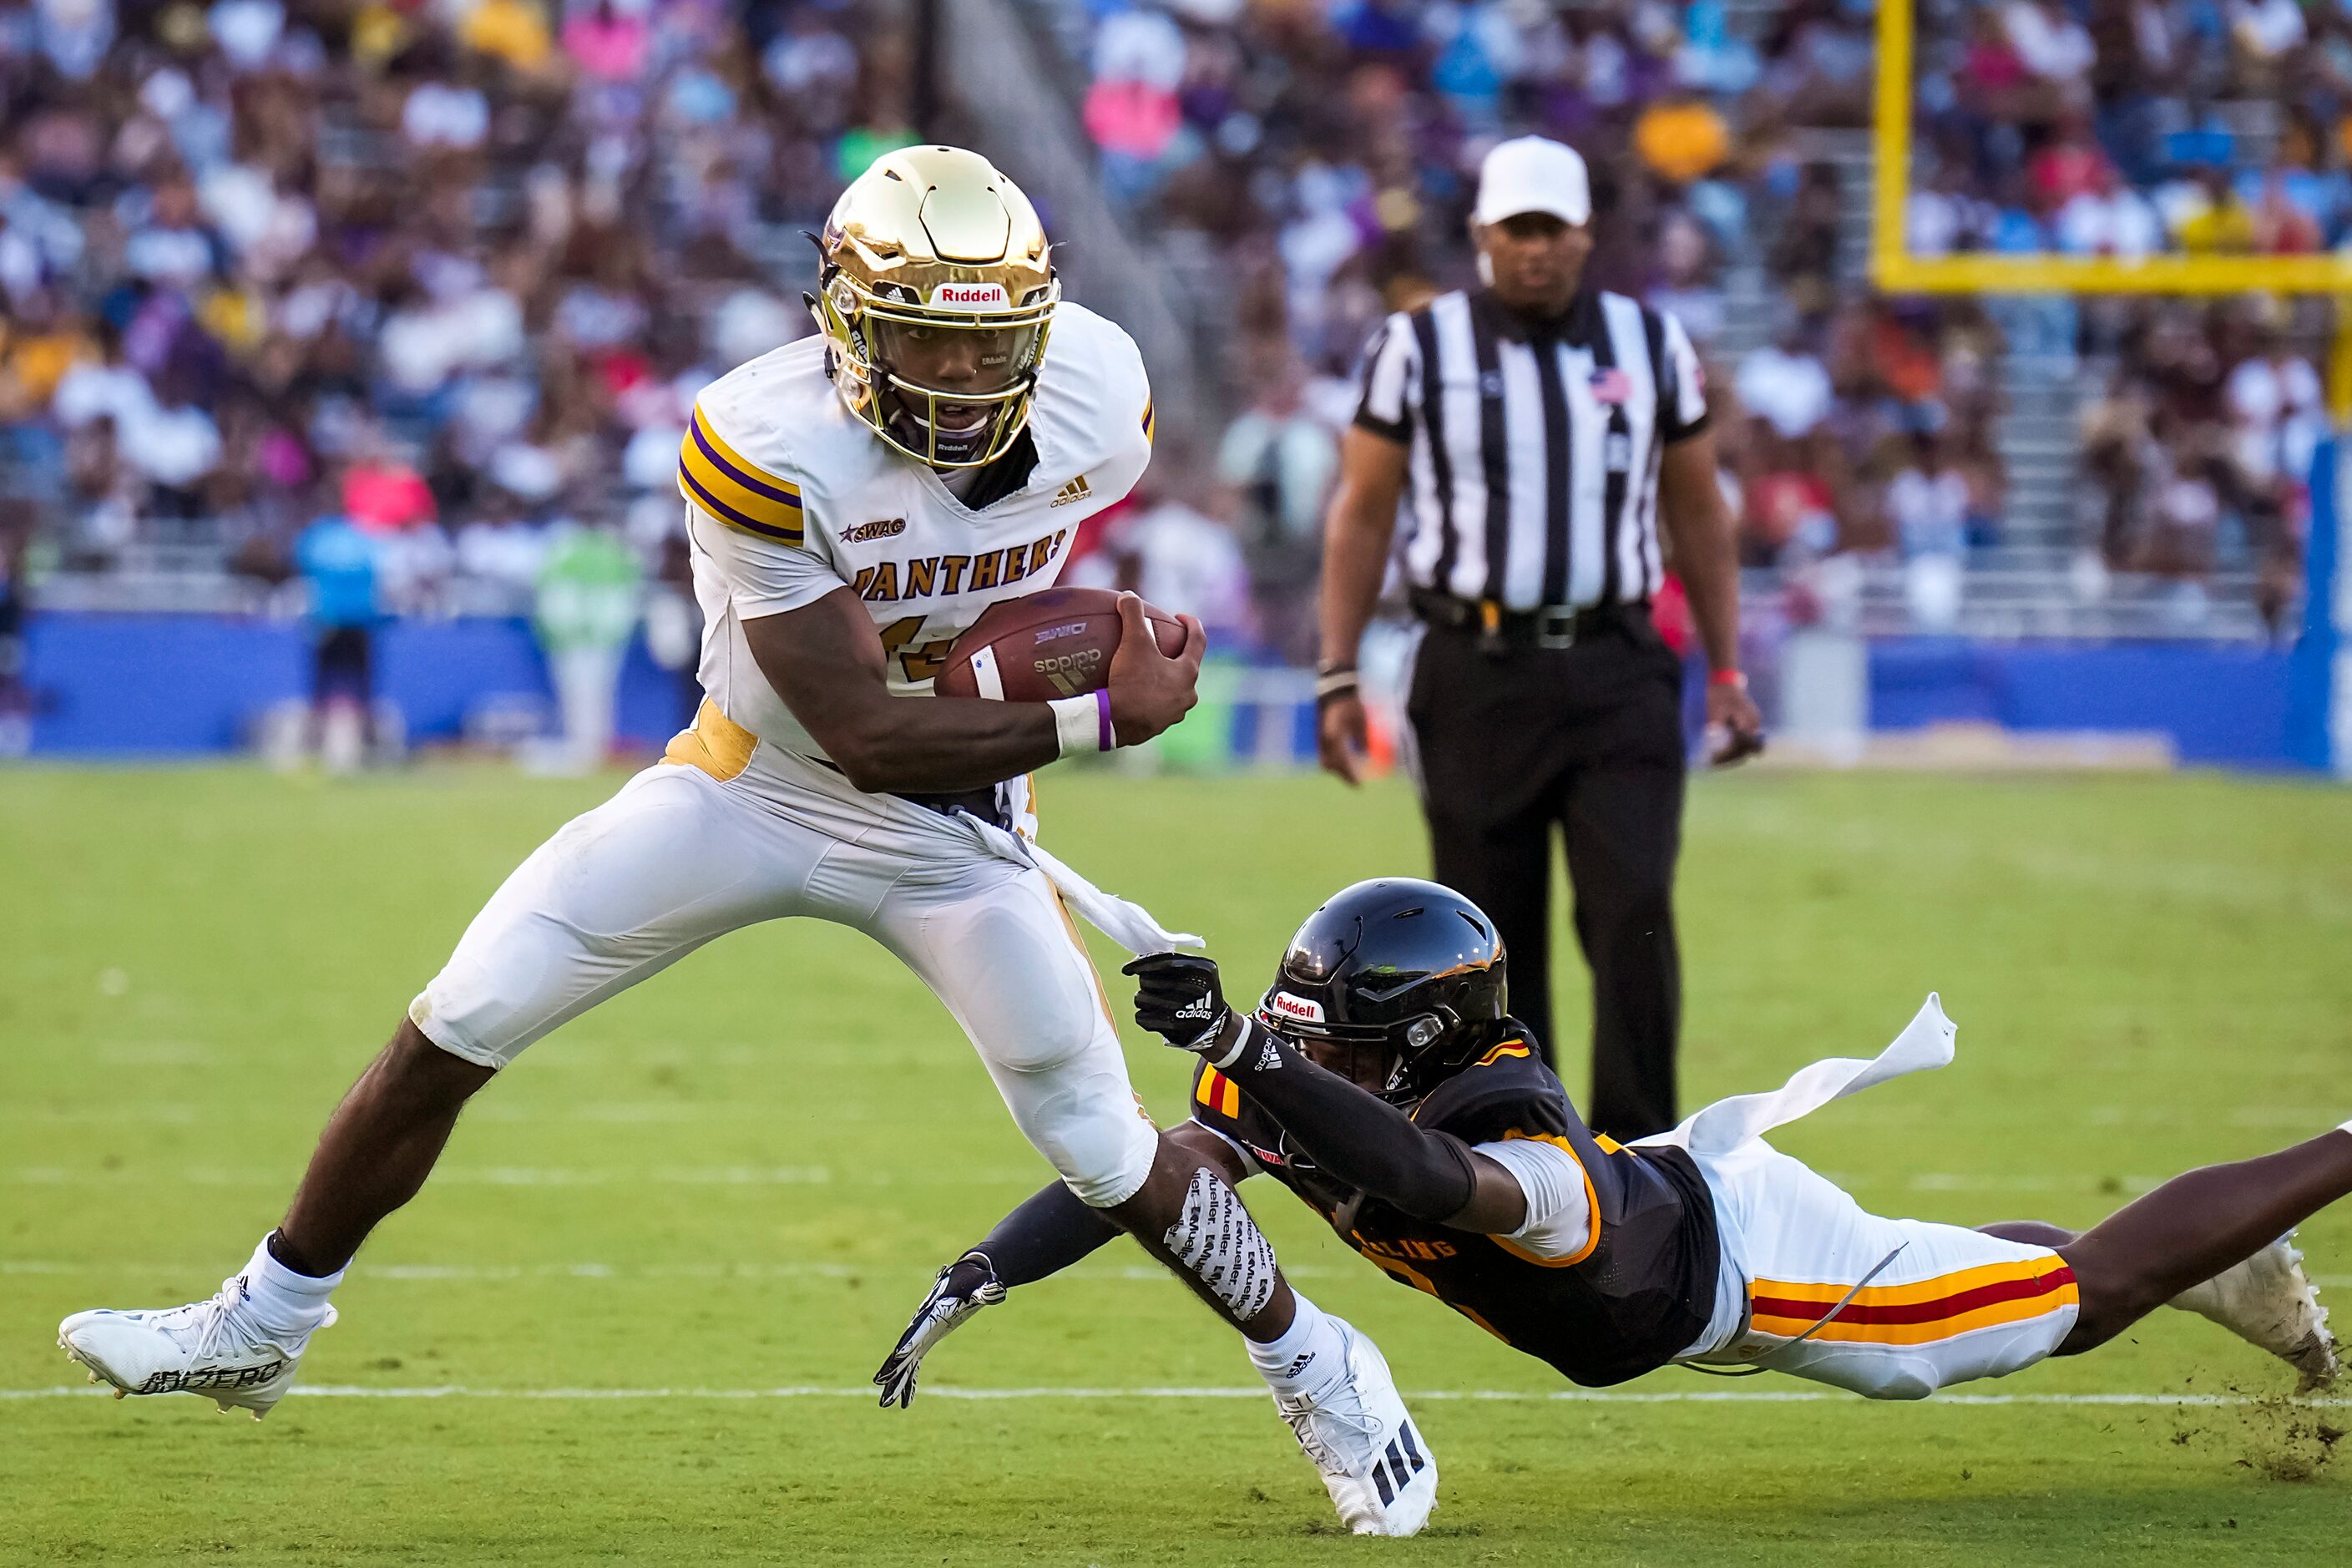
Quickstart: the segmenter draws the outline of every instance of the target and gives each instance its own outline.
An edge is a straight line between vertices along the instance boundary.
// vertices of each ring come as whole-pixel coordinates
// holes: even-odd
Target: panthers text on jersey
[[[1554,1077],[1513,1025],[1476,1062],[1439,1083],[1411,1112],[1415,1122],[1475,1145],[1526,1137],[1566,1147],[1585,1172],[1593,1231],[1581,1252],[1566,1258],[1535,1258],[1506,1238],[1465,1231],[1412,1216],[1339,1184],[1316,1167],[1280,1124],[1241,1091],[1239,1083],[1202,1062],[1196,1071],[1192,1115],[1318,1211],[1348,1246],[1391,1277],[1433,1296],[1514,1348],[1545,1361],[1579,1384],[1615,1384],[1666,1364],[1708,1330],[1721,1261],[1715,1212],[1704,1179],[1680,1148],[1630,1150],[1588,1131]]]
[[[1024,486],[978,510],[967,506],[934,469],[891,448],[845,407],[826,375],[824,339],[808,336],[743,364],[700,393],[682,448],[677,483],[686,500],[696,593],[706,620],[698,678],[706,693],[731,722],[789,752],[824,755],[754,665],[741,623],[802,607],[845,586],[859,594],[885,645],[894,694],[927,693],[951,642],[991,605],[1049,587],[1060,574],[1080,521],[1127,496],[1149,460],[1153,410],[1139,352],[1122,328],[1068,301],[1056,309],[1028,426],[1036,458]]]

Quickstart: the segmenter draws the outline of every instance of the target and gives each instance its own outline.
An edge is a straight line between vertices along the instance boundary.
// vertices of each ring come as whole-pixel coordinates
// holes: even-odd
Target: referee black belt
[[[1548,606],[1530,611],[1510,611],[1493,600],[1473,601],[1418,589],[1409,595],[1412,607],[1420,619],[1434,626],[1474,633],[1497,647],[1530,647],[1549,649],[1564,649],[1608,629],[1623,626],[1626,616],[1640,606],[1600,605],[1582,607]]]

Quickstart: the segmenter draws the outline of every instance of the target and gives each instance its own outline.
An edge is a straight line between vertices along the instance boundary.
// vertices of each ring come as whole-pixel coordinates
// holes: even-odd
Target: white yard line
[[[514,1125],[705,1123],[722,1121],[775,1121],[783,1113],[779,1106],[763,1104],[655,1101],[601,1101],[541,1107],[505,1103],[469,1108],[468,1119]],[[233,1108],[201,1107],[177,1101],[89,1107],[12,1107],[0,1110],[0,1125],[110,1126],[216,1124],[224,1120],[266,1121],[281,1119],[281,1110],[260,1107]]]
[[[436,1169],[432,1179],[436,1185],[481,1185],[503,1187],[573,1187],[624,1186],[756,1187],[820,1185],[915,1188],[985,1185],[1037,1187],[1051,1179],[1051,1169],[1041,1163],[1035,1167],[982,1167],[936,1171],[864,1168],[840,1174],[826,1165],[738,1164],[687,1167],[456,1166]],[[198,1165],[161,1173],[125,1163],[115,1170],[40,1164],[0,1170],[0,1184],[39,1186],[126,1186],[173,1183],[200,1187],[285,1187],[296,1168],[239,1169]]]
[[[875,1388],[797,1385],[765,1388],[494,1388],[451,1384],[410,1386],[297,1385],[289,1394],[295,1397],[412,1400],[454,1398],[531,1401],[693,1400],[725,1401],[875,1399]],[[1859,1395],[1823,1390],[1712,1390],[1628,1392],[1572,1389],[1549,1391],[1491,1390],[1424,1390],[1406,1393],[1406,1399],[1422,1402],[1472,1401],[1540,1404],[1777,1404],[1861,1401]],[[1033,1386],[993,1389],[924,1384],[924,1398],[976,1401],[1052,1400],[1117,1403],[1174,1400],[1265,1400],[1264,1386],[1139,1387]],[[2264,1403],[2246,1396],[2156,1393],[1939,1394],[1931,1403],[1965,1406],[2154,1407],[2227,1407]],[[0,1401],[111,1396],[107,1387],[56,1385],[43,1388],[0,1389]],[[2315,1406],[2352,1406],[2352,1397],[2303,1401]]]
[[[900,1263],[850,1264],[835,1260],[772,1263],[683,1263],[632,1265],[598,1262],[555,1262],[530,1265],[355,1264],[350,1272],[355,1279],[415,1282],[495,1282],[526,1279],[746,1280],[866,1278],[904,1270]],[[209,1263],[0,1259],[0,1277],[180,1278],[197,1283],[221,1272],[222,1259]],[[1079,1279],[1165,1281],[1172,1277],[1155,1265],[1084,1263],[1062,1271],[1064,1276]],[[1284,1268],[1286,1277],[1304,1279],[1361,1276],[1362,1270],[1311,1265]]]

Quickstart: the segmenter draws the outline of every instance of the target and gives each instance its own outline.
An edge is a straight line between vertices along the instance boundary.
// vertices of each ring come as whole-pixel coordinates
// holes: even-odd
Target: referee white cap
[[[1589,176],[1584,159],[1571,148],[1549,139],[1531,135],[1501,142],[1483,160],[1473,220],[1480,225],[1491,225],[1527,212],[1548,214],[1574,227],[1588,223],[1591,210]]]

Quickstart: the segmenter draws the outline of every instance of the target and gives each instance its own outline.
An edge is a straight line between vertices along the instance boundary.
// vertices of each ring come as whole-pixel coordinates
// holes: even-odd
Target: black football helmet
[[[1344,1045],[1353,1052],[1351,1076],[1360,1083],[1380,1082],[1381,1097],[1399,1103],[1416,1103],[1439,1081],[1476,1056],[1507,1016],[1506,950],[1491,921],[1468,899],[1437,883],[1412,879],[1381,879],[1356,883],[1330,898],[1295,933],[1256,1013],[1260,1021],[1286,1035]]]

